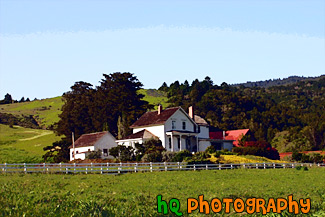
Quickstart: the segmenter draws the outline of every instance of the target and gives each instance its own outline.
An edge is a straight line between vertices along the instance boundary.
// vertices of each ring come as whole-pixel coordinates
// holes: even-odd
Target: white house
[[[194,114],[193,107],[189,107],[189,113],[185,112],[181,107],[168,108],[163,110],[161,104],[158,108],[158,111],[151,111],[144,114],[132,125],[129,127],[133,128],[133,134],[116,141],[120,145],[130,146],[134,147],[134,143],[141,143],[151,138],[159,138],[162,142],[163,147],[168,151],[179,151],[187,149],[192,152],[203,151],[209,146],[211,145],[209,135],[209,125],[204,119]]]
[[[75,142],[75,146],[74,149],[72,144],[69,148],[70,150],[70,161],[75,159],[79,159],[84,160],[88,154],[92,151],[94,151],[101,150],[103,159],[112,159],[113,157],[109,154],[108,150],[113,147],[117,147],[116,139],[112,134],[107,131],[103,131],[105,132],[101,132],[86,134],[81,135]],[[74,152],[75,150],[75,154],[74,156]]]

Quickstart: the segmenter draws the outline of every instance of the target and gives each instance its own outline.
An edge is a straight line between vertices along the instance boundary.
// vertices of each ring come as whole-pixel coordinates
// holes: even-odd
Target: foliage
[[[120,161],[134,161],[135,159],[135,150],[131,147],[129,146],[119,145],[110,149],[109,150],[109,154]]]
[[[70,158],[69,146],[72,145],[72,142],[64,138],[59,141],[54,142],[52,145],[44,147],[44,151],[47,151],[43,156],[44,161],[49,161],[58,163],[59,162],[67,162],[71,159]]]
[[[162,154],[162,162],[173,162],[173,158],[175,157],[176,153],[177,152],[167,151],[163,151]]]
[[[278,151],[274,148],[272,148],[270,144],[264,141],[259,141],[255,142],[251,141],[245,143],[244,147],[235,147],[233,148],[233,152],[237,153],[240,155],[252,155],[264,157],[275,160],[279,160],[280,158]]]
[[[13,127],[13,125],[16,125],[28,128],[39,129],[41,129],[40,128],[37,122],[32,115],[26,116],[28,115],[17,116],[11,115],[13,114],[1,113],[0,111],[0,124],[5,124],[11,126],[9,127]]]
[[[102,150],[99,149],[95,151],[91,151],[90,153],[86,154],[86,159],[100,159],[102,155]]]
[[[323,163],[325,160],[325,155],[322,155],[318,153],[307,154],[298,152],[299,151],[296,151],[292,152],[291,160],[294,161],[304,163]]]
[[[187,150],[183,150],[178,152],[177,152],[173,158],[172,161],[175,162],[181,162],[186,158],[191,158],[193,156],[191,152]]]
[[[155,151],[157,152],[151,152],[144,154],[142,158],[141,157],[141,161],[146,162],[162,162],[162,157],[163,157],[161,152]]]

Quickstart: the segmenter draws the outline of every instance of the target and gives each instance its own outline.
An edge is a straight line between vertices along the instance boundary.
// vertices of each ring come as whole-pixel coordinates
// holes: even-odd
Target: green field
[[[285,198],[292,193],[294,200],[311,198],[311,212],[305,216],[325,216],[325,168],[312,168],[307,171],[292,169],[249,170],[245,169],[214,171],[185,171],[126,174],[117,176],[96,174],[88,175],[27,174],[0,174],[0,215],[5,216],[162,216],[157,214],[157,195],[161,195],[166,202],[173,198],[180,199],[180,211],[186,216],[207,216],[199,213],[186,214],[186,201],[188,197],[198,198],[199,195],[204,195],[204,199],[209,201],[214,198],[240,198],[245,199],[254,197],[267,199],[281,197]],[[232,211],[227,215],[221,213],[208,216],[246,216],[245,213],[237,214]],[[280,215],[268,214],[268,216],[295,216],[285,211]],[[168,216],[174,216],[169,212]]]
[[[9,126],[0,124],[0,163],[17,163],[42,162],[42,156],[45,152],[43,151],[43,147],[50,145],[54,142],[60,140],[60,137],[55,135],[53,131],[37,129],[33,129],[25,128],[19,126],[15,126],[11,129]]]

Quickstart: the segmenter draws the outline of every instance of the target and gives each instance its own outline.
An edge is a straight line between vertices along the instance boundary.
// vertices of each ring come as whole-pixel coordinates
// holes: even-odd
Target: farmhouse
[[[102,155],[101,158],[105,159],[109,159],[114,158],[109,154],[108,150],[113,147],[117,147],[116,139],[112,134],[107,131],[103,131],[105,132],[99,132],[87,134],[84,134],[78,138],[75,142],[75,148],[73,148],[73,144],[69,147],[70,151],[70,161],[75,159],[79,159],[84,160],[88,154],[92,151],[102,150],[101,151]],[[74,156],[74,151],[75,150],[75,154]]]
[[[164,111],[160,104],[157,111],[151,111],[144,114],[133,124],[129,127],[133,128],[133,134],[116,141],[120,145],[131,146],[135,149],[135,143],[141,144],[147,140],[154,138],[160,139],[164,148],[168,151],[174,151],[189,150],[190,152],[205,151],[207,147],[211,145],[211,140],[209,137],[209,125],[203,118],[195,114],[192,105],[189,109],[188,113],[184,111],[181,107],[176,107],[164,109]],[[232,140],[228,141],[231,146]]]

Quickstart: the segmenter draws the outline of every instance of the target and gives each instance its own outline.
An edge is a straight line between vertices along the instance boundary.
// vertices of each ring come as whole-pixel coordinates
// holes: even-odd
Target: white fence
[[[9,164],[5,163],[0,165],[0,172],[3,173],[67,173],[65,174],[83,173],[88,174],[88,173],[111,174],[118,174],[130,172],[143,172],[164,171],[187,170],[212,170],[235,169],[241,168],[252,169],[265,169],[288,168],[294,168],[298,166],[302,166],[311,167],[315,166],[320,167],[325,167],[325,164],[297,163],[256,163],[234,164],[189,164],[178,162],[166,162],[162,163],[77,163],[55,163],[29,164],[31,163]]]

